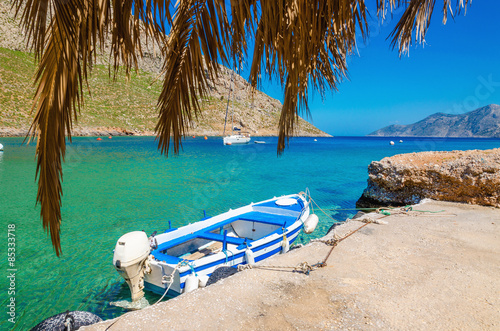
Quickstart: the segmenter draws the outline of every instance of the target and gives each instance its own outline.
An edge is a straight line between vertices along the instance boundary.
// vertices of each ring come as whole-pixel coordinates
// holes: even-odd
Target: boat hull
[[[251,140],[252,139],[248,136],[240,135],[230,135],[232,136],[227,136],[223,138],[223,141],[224,145],[243,144],[248,144]]]
[[[256,263],[283,252],[284,240],[290,245],[297,239],[304,222],[309,215],[309,204],[302,195],[290,195],[284,197],[276,198],[236,209],[209,219],[163,234],[164,238],[157,237],[159,242],[159,248],[151,253],[156,257],[150,262],[151,272],[144,277],[145,289],[162,295],[170,285],[167,296],[176,296],[184,292],[186,281],[191,274],[195,274],[199,277],[206,277],[211,275],[217,267],[226,266],[236,267],[242,264],[247,264],[245,253],[246,249],[251,249]],[[242,226],[238,222],[245,217],[252,220],[246,222],[255,222],[253,226],[259,232],[256,224],[269,227],[271,232],[263,237],[241,243],[242,239],[232,237],[225,250],[194,260],[173,258],[160,252],[167,252],[177,247],[169,242],[175,242],[179,237],[196,240],[190,237],[200,231],[204,225],[208,228],[219,225],[225,218],[235,229]],[[299,206],[294,206],[295,210],[273,206],[272,202],[282,199],[296,199]],[[211,237],[216,237],[220,234],[209,233]],[[200,236],[207,235],[204,231]],[[283,221],[283,226],[277,226]],[[176,236],[175,231],[180,232]]]

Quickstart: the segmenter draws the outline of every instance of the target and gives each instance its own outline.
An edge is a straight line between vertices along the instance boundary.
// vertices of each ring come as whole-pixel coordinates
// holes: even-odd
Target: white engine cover
[[[115,262],[120,261],[120,266],[123,268],[137,263],[147,258],[150,252],[150,243],[148,237],[145,232],[141,231],[134,231],[126,234],[119,238],[115,247],[113,259],[113,265],[117,266]]]

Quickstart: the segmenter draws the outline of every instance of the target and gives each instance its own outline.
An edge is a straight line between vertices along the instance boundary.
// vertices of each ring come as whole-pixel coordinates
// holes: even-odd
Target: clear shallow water
[[[199,220],[203,215],[203,210],[212,215],[275,196],[299,192],[308,187],[314,200],[324,209],[353,208],[366,185],[367,167],[371,161],[396,154],[432,150],[490,149],[500,147],[500,139],[467,139],[403,138],[404,143],[398,144],[399,138],[349,137],[321,138],[294,138],[282,157],[276,157],[277,138],[257,138],[268,143],[237,146],[223,146],[220,138],[189,138],[184,141],[180,156],[165,157],[159,154],[153,137],[116,137],[98,142],[94,138],[75,138],[69,147],[64,165],[62,243],[63,257],[55,257],[48,237],[42,228],[39,216],[39,206],[35,207],[36,187],[34,146],[24,146],[21,138],[0,138],[5,150],[0,156],[0,214],[3,251],[7,251],[7,224],[16,224],[16,329],[28,329],[47,317],[69,310],[88,310],[106,319],[118,316],[125,311],[121,308],[110,306],[109,302],[130,298],[128,288],[111,266],[112,252],[117,239],[126,232],[144,229],[147,233],[168,228],[168,219],[176,227]],[[312,238],[324,235],[334,221],[317,211],[321,223],[313,235],[301,235],[300,240],[306,242]],[[0,328],[10,329],[14,326],[7,320],[7,306],[10,295],[3,289],[0,298],[3,310]],[[331,211],[331,217],[341,220],[353,215],[354,211]],[[7,275],[7,261],[4,253],[1,263],[3,274]],[[5,289],[9,288],[6,276],[1,276],[0,286]],[[148,293],[147,297],[152,304],[160,297]],[[393,147],[388,144],[390,140],[397,142]]]

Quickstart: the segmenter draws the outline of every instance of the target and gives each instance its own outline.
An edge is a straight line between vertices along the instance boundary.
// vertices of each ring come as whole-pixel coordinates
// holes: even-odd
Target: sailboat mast
[[[233,99],[231,104],[232,106],[231,121],[231,125],[232,129],[231,131],[233,135],[234,133],[234,92],[233,95]]]
[[[228,95],[228,99],[226,109],[225,119],[224,128],[223,137],[225,134],[227,119],[228,111],[230,99],[232,86],[233,81],[234,71],[232,71],[231,76],[229,91]]]

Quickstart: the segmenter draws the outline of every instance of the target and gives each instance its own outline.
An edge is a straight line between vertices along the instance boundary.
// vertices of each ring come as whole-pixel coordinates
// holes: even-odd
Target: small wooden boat
[[[311,233],[317,225],[318,219],[316,215],[310,214],[308,194],[300,193],[275,198],[252,204],[191,224],[175,229],[170,229],[161,234],[149,237],[142,231],[130,232],[121,237],[116,244],[113,260],[114,267],[127,282],[131,290],[133,302],[140,299],[144,296],[143,288],[156,293],[174,296],[203,286],[215,269],[221,266],[231,266],[236,267],[241,264],[253,264],[279,253],[285,253],[296,239],[303,226],[306,233]]]

